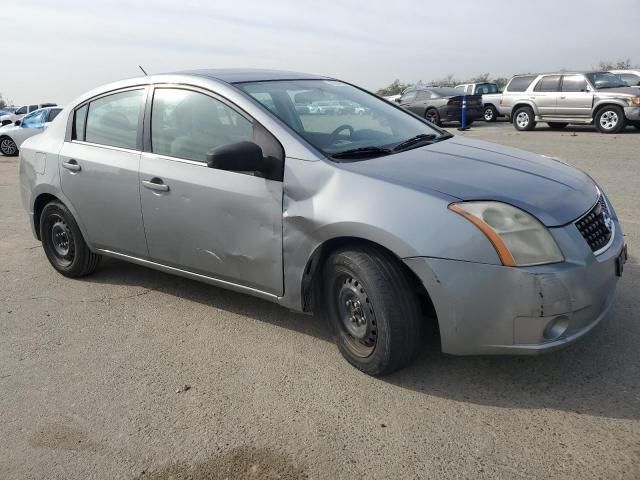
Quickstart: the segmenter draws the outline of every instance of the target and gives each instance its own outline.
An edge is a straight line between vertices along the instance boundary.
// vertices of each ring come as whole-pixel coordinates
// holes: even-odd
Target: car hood
[[[629,86],[624,87],[608,88],[602,89],[598,89],[597,92],[599,94],[625,94],[634,96],[638,96],[639,92],[637,87]]]
[[[581,171],[552,158],[486,142],[458,137],[454,137],[438,143],[387,156],[355,162],[341,163],[340,167],[350,171],[413,189],[444,194],[455,200],[494,200],[508,203],[529,212],[548,227],[564,225],[578,218],[595,204],[598,195],[596,186],[591,178]]]

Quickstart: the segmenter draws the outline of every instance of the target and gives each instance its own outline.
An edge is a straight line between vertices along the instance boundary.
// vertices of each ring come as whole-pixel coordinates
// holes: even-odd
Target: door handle
[[[151,190],[166,192],[170,190],[169,186],[163,183],[162,179],[155,177],[148,181],[144,179],[142,182],[143,186]]]
[[[81,167],[76,160],[72,159],[70,159],[67,161],[62,163],[62,166],[66,169],[73,172],[79,172],[81,169]]]
[[[566,96],[561,96],[560,99],[566,99]]]

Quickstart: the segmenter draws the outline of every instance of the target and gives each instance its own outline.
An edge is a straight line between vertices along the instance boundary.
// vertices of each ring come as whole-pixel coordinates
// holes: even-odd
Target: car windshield
[[[290,80],[288,81],[268,81],[240,83],[235,85],[246,92],[289,126],[308,142],[329,157],[346,158],[349,153],[354,152],[358,158],[368,158],[392,153],[393,148],[401,144],[411,149],[427,141],[435,141],[451,137],[447,133],[436,129],[410,114],[382,99],[343,82],[331,80]],[[417,137],[422,142],[405,143]],[[306,104],[308,108],[300,108]]]
[[[620,87],[624,87],[628,86],[621,78],[616,75],[612,73],[606,72],[596,72],[585,74],[593,86],[597,89],[615,88]]]

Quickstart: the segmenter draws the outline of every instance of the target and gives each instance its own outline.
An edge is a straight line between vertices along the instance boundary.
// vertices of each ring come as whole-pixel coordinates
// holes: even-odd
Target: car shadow
[[[616,304],[606,320],[582,340],[564,350],[541,356],[481,356],[459,357],[440,353],[438,338],[427,339],[423,352],[412,365],[391,375],[374,380],[389,383],[411,391],[457,401],[508,409],[557,409],[577,415],[586,415],[625,419],[640,419],[640,396],[639,367],[636,342],[619,340],[627,334],[621,332],[619,322],[622,316],[635,328],[627,335],[638,335],[638,328],[633,321],[630,305],[634,302],[632,287],[619,289]],[[113,259],[105,259],[99,270],[85,281],[106,284],[139,286],[245,316],[326,341],[332,341],[332,335],[323,317],[293,313],[273,303],[241,294]],[[640,267],[624,273],[629,277],[627,285],[637,284],[640,280]]]

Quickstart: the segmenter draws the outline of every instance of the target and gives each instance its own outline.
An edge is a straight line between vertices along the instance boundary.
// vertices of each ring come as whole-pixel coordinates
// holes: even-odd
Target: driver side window
[[[209,151],[220,146],[245,141],[253,141],[253,123],[222,102],[202,93],[189,90],[173,88],[157,88],[154,93],[151,118],[151,148],[153,153],[195,161],[206,162],[206,156]]]
[[[40,111],[42,112],[37,112],[30,114],[25,117],[21,123],[21,128],[43,128],[45,121],[46,111]]]

